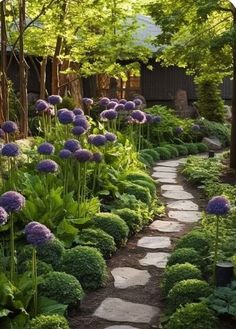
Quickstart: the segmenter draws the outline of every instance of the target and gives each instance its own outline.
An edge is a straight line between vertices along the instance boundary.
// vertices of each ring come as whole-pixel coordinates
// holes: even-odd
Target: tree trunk
[[[233,87],[232,106],[232,119],[231,138],[230,158],[230,166],[231,168],[236,169],[236,40],[234,35],[233,48]],[[236,31],[236,10],[233,6],[233,15],[234,27],[234,31]]]
[[[44,57],[41,63],[40,64],[40,99],[45,99],[46,97],[46,80],[47,74],[46,70],[47,66],[47,57]]]

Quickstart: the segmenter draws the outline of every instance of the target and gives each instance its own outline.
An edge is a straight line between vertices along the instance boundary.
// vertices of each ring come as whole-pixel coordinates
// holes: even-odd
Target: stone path
[[[162,201],[166,204],[166,217],[157,219],[141,232],[130,240],[126,248],[120,250],[107,264],[111,269],[111,279],[106,289],[103,289],[88,296],[84,303],[87,308],[84,315],[82,306],[82,315],[78,317],[78,326],[74,325],[72,320],[71,328],[76,329],[139,329],[158,328],[158,323],[163,306],[160,294],[160,288],[161,276],[166,265],[175,240],[191,229],[193,224],[201,219],[201,214],[198,206],[194,201],[194,196],[185,189],[178,174],[178,168],[180,164],[184,162],[184,159],[158,162],[153,169],[152,177],[160,183],[160,192]],[[96,293],[96,302],[93,302],[93,297]]]

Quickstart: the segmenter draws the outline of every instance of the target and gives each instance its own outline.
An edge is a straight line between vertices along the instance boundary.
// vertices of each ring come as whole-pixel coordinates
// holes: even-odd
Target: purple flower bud
[[[109,101],[117,103],[120,101],[116,98],[113,98]]]
[[[5,134],[4,130],[0,128],[0,138],[3,139],[5,138]]]
[[[105,137],[107,141],[111,142],[115,142],[117,140],[117,136],[115,134],[108,132],[106,134],[105,132]]]
[[[91,138],[88,139],[91,144],[98,147],[101,146],[105,145],[107,141],[106,137],[103,135],[100,134],[96,135],[92,135],[92,138],[91,135],[89,137]]]
[[[24,206],[25,204],[25,200],[24,196],[17,192],[13,191],[9,191],[5,193],[0,197],[0,207],[4,208],[8,213],[11,212],[17,212],[21,210]]]
[[[83,98],[83,102],[86,106],[90,106],[93,105],[93,100],[90,98]]]
[[[119,104],[121,104],[125,105],[127,102],[127,100],[125,99],[121,99],[120,101],[119,99]]]
[[[74,135],[79,136],[80,136],[86,133],[87,131],[81,126],[76,126],[74,127],[73,127],[71,131]]]
[[[59,95],[52,95],[48,97],[48,102],[53,105],[56,105],[62,103],[62,97]]]
[[[117,104],[116,102],[112,101],[110,101],[107,106],[107,109],[114,109]]]
[[[124,108],[126,111],[130,111],[134,110],[136,106],[134,102],[132,101],[127,101],[124,106]]]
[[[90,128],[89,122],[88,121],[84,115],[76,115],[73,123],[76,126],[80,126],[84,128],[86,130]]]
[[[39,145],[38,149],[38,153],[41,154],[46,155],[50,155],[54,153],[55,149],[53,145],[49,143],[45,142],[46,143],[41,143],[43,144]]]
[[[31,222],[25,226],[25,232],[28,243],[33,244],[31,245],[37,246],[45,243],[50,240],[54,239],[54,236],[50,230],[44,225],[40,223],[36,222]]]
[[[35,105],[36,111],[41,112],[45,111],[49,106],[49,104],[45,101],[41,99],[37,100],[37,101]]]
[[[84,115],[84,111],[80,108],[75,108],[73,111],[73,112],[76,116],[79,115]]]
[[[115,120],[117,118],[118,114],[114,109],[109,109],[111,110],[105,110],[100,113],[100,119],[103,121],[108,121]]]
[[[153,123],[153,116],[151,114],[147,113],[145,114],[146,116],[146,122],[149,123]]]
[[[16,123],[12,121],[7,121],[3,123],[2,126],[2,130],[6,133],[15,133],[18,129],[18,127]]]
[[[81,147],[81,146],[78,140],[70,139],[71,140],[67,140],[64,144],[64,148],[67,149],[73,153],[77,150],[82,148]]]
[[[153,123],[160,123],[161,121],[161,117],[158,115],[157,115],[153,117]]]
[[[109,98],[105,97],[101,98],[99,101],[99,105],[103,107],[105,107],[109,104],[110,100]]]
[[[75,118],[75,116],[73,112],[74,111],[66,110],[66,109],[63,111],[59,113],[61,114],[58,114],[58,118],[60,123],[65,124],[69,124],[73,122]]]
[[[4,156],[11,157],[15,157],[19,155],[20,154],[20,150],[18,145],[14,143],[8,143],[4,145],[1,151],[1,154]]]
[[[119,112],[120,111],[124,111],[124,104],[117,104],[114,109]]]
[[[74,156],[79,162],[83,163],[91,160],[93,156],[91,152],[90,151],[85,149],[83,149],[75,151]]]
[[[227,215],[227,214],[230,210],[230,206],[229,202],[225,197],[221,196],[217,196],[215,197],[214,197],[209,201],[207,205],[206,212],[213,215]]]
[[[8,214],[4,208],[2,207],[0,207],[0,226],[6,224],[6,223],[8,219]]]
[[[175,130],[176,134],[178,134],[178,135],[183,133],[183,128],[181,127],[176,127]]]
[[[55,161],[48,159],[40,161],[37,165],[36,168],[39,172],[50,173],[54,173],[58,171],[58,165]]]
[[[94,153],[93,154],[92,161],[97,162],[95,163],[99,163],[103,160],[103,156],[102,153],[96,152]]]
[[[132,112],[131,115],[132,119],[137,123],[144,123],[146,121],[146,117],[145,113],[139,110],[136,110]]]
[[[137,98],[136,98],[132,101],[135,103],[136,107],[141,106],[143,103],[141,99]]]
[[[66,149],[62,149],[59,153],[59,157],[62,159],[67,159],[71,157],[72,156],[72,152],[70,150]]]

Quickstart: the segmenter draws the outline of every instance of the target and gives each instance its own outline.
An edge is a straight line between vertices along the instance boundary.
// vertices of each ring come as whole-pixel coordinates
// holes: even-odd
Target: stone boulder
[[[222,144],[218,138],[216,137],[207,137],[203,138],[202,142],[208,146],[209,150],[218,151],[216,150],[221,150],[222,148]]]

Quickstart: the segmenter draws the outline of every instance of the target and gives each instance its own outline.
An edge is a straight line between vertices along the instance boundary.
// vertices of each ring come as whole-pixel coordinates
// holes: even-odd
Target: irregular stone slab
[[[172,161],[164,161],[159,163],[160,166],[173,167],[178,167],[180,163],[180,161],[178,160],[174,160]]]
[[[177,180],[174,178],[164,179],[166,178],[160,178],[156,180],[160,183],[171,184],[177,184]]]
[[[128,325],[129,326],[123,325],[114,325],[116,326],[111,326],[104,328],[107,329],[138,329],[140,328],[130,326]]]
[[[180,232],[184,227],[184,225],[180,223],[171,221],[168,221],[156,220],[148,227],[153,230],[157,230],[164,233],[169,233]]]
[[[154,166],[156,167],[153,167],[153,171],[159,172],[163,172],[176,173],[177,171],[177,169],[173,167],[158,166]]]
[[[210,150],[212,150],[216,151],[222,149],[222,144],[218,138],[216,137],[204,137],[202,141],[203,143],[207,145]]]
[[[152,265],[157,267],[158,268],[165,268],[169,257],[170,257],[170,255],[169,253],[160,252],[156,253],[147,253],[145,257],[138,262],[143,266],[148,266]]]
[[[166,198],[178,200],[187,200],[195,198],[193,196],[193,195],[185,191],[167,191],[163,193],[162,192],[162,196]]]
[[[177,177],[177,174],[176,173],[160,172],[153,172],[152,177],[157,178],[165,178],[167,179],[172,178],[172,179]]]
[[[168,213],[168,217],[176,219],[181,222],[187,223],[191,223],[198,222],[201,218],[202,216],[201,212],[197,211],[169,211]]]
[[[159,308],[147,305],[135,303],[128,302],[124,300],[117,298],[111,298],[109,297],[104,300],[96,310],[94,316],[111,321],[123,322],[140,323],[146,323],[146,324],[150,323],[153,317],[157,316],[160,312]]]
[[[197,204],[191,201],[187,200],[181,200],[179,201],[175,201],[168,203],[167,204],[167,208],[170,209],[182,210],[191,211],[197,211],[199,208]]]
[[[161,191],[182,191],[184,190],[183,186],[179,185],[171,185],[167,184],[169,185],[162,185],[161,187]]]
[[[127,267],[120,267],[113,269],[111,272],[113,276],[115,281],[114,284],[115,287],[121,289],[125,289],[132,286],[146,285],[150,278],[151,277],[147,270],[138,270],[133,268]]]
[[[139,248],[140,247],[147,248],[151,249],[168,248],[171,246],[171,241],[169,237],[144,237],[140,239],[137,244]]]

